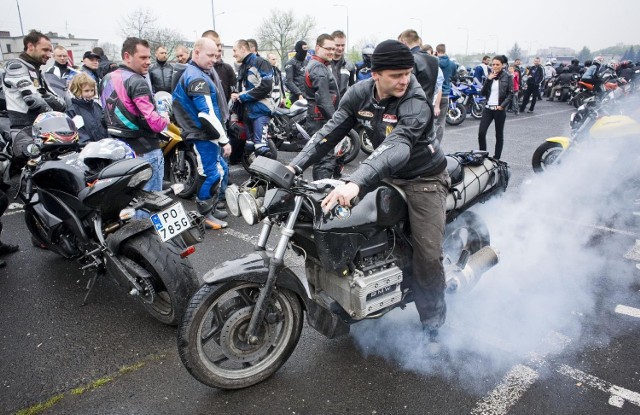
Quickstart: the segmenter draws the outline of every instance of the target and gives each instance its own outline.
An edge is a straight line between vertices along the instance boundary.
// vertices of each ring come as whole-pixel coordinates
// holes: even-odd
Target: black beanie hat
[[[377,72],[387,69],[406,69],[413,68],[414,64],[414,57],[410,50],[407,46],[396,40],[387,40],[378,44],[375,49],[372,56],[372,70]]]

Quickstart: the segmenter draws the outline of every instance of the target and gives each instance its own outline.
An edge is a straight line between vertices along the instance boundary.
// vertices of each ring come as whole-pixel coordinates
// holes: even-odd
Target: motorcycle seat
[[[452,187],[463,181],[464,177],[464,171],[463,167],[457,158],[448,155],[446,156],[447,164],[447,170],[451,179]]]
[[[297,115],[307,110],[303,107],[299,107],[293,110],[290,109],[277,107],[274,111],[274,114],[280,115],[293,116]]]

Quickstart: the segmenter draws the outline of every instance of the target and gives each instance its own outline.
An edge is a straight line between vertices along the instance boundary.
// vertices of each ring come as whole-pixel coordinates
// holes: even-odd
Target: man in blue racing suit
[[[208,38],[201,38],[195,42],[191,61],[182,75],[173,93],[173,107],[176,120],[183,131],[183,136],[187,142],[193,144],[198,160],[198,173],[206,178],[201,183],[197,192],[196,201],[198,210],[205,218],[206,227],[212,229],[221,229],[227,227],[227,223],[223,220],[225,215],[215,211],[215,207],[218,201],[220,186],[224,177],[228,172],[228,167],[224,157],[228,157],[232,151],[224,128],[221,122],[222,118],[216,95],[223,92],[218,90],[209,74],[213,67],[218,49],[214,41]],[[220,150],[222,146],[222,155]]]

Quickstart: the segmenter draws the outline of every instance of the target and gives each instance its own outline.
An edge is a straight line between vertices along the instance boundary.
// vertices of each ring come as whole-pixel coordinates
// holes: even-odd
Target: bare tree
[[[132,36],[147,40],[151,44],[152,51],[159,46],[167,47],[167,51],[170,57],[174,49],[179,44],[184,43],[184,37],[181,33],[170,28],[159,27],[156,25],[157,17],[151,8],[139,8],[120,20],[121,33],[125,38]]]
[[[157,18],[156,16],[150,8],[145,8],[139,7],[128,15],[121,19],[120,23],[121,33],[125,38],[130,37],[137,37],[143,39],[145,39],[148,32],[153,29]]]
[[[289,51],[293,49],[296,42],[307,38],[315,26],[315,19],[309,15],[305,15],[301,20],[297,20],[291,8],[285,12],[278,9],[272,9],[269,17],[264,19],[260,27],[257,32],[257,36],[261,50],[273,50],[279,55],[282,67],[287,59]]]

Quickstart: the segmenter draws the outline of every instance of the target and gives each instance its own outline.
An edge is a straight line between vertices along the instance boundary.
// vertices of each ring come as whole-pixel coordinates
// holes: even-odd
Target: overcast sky
[[[396,37],[403,29],[412,28],[422,33],[424,41],[433,45],[445,43],[450,54],[461,53],[470,52],[506,52],[516,42],[524,49],[537,49],[549,46],[570,47],[578,50],[587,45],[592,51],[619,43],[640,44],[640,31],[637,24],[640,14],[640,3],[636,0],[581,1],[537,0],[531,2],[515,1],[488,2],[475,0],[441,1],[416,0],[394,1],[333,1],[279,0],[274,2],[250,0],[232,1],[214,1],[216,30],[220,33],[224,44],[231,44],[239,38],[255,37],[257,28],[273,7],[283,10],[292,9],[298,18],[310,13],[316,20],[316,30],[312,33],[313,39],[320,33],[340,29],[347,32],[347,14],[349,43],[359,44],[364,40],[379,41]],[[120,45],[122,41],[119,25],[120,19],[138,7],[153,7],[158,16],[157,26],[174,28],[190,40],[212,26],[212,1],[200,0],[177,1],[157,0],[150,2],[138,0],[118,0],[64,3],[39,0],[18,0],[25,32],[33,28],[46,32],[71,33],[78,37],[95,38]],[[16,1],[4,0],[0,17],[0,30],[10,30],[12,37],[21,35]]]

